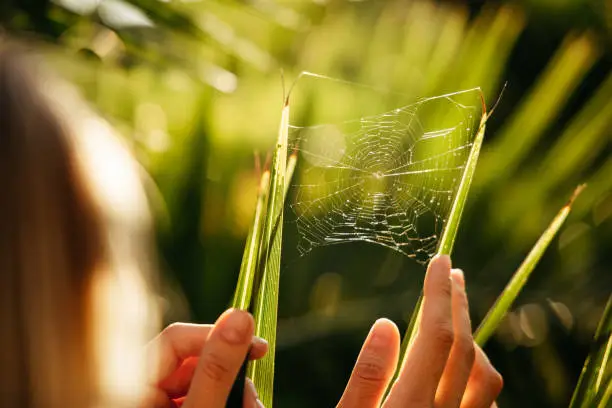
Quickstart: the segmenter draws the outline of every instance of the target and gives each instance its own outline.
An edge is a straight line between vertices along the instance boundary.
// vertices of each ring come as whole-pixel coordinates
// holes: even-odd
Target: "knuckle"
[[[469,301],[465,292],[463,292],[459,294],[459,304],[461,308],[468,310],[469,308]]]
[[[161,336],[167,339],[170,339],[174,337],[177,333],[177,332],[181,330],[181,324],[179,323],[173,323],[169,325],[161,332]]]
[[[386,371],[380,361],[370,359],[362,361],[358,361],[355,368],[355,375],[359,383],[363,385],[367,385],[376,386],[385,381],[386,377]]]
[[[162,330],[158,337],[163,347],[173,347],[175,340],[179,337],[181,329],[181,323],[172,323]]]
[[[452,293],[452,288],[450,279],[446,279],[440,282],[434,281],[435,282],[427,281],[426,280],[424,290],[426,295],[437,297],[443,297],[450,298]]]
[[[503,378],[499,372],[498,372],[493,368],[491,368],[491,372],[489,376],[489,382],[491,389],[494,393],[496,395],[498,395],[501,391],[503,387]]]
[[[483,389],[487,390],[489,394],[496,396],[500,393],[503,387],[503,378],[501,375],[493,366],[489,364],[483,369],[479,370],[477,381]]]
[[[452,288],[450,280],[445,280],[443,285],[442,283],[439,288],[440,295],[450,298],[452,294]]]
[[[454,332],[450,323],[446,321],[441,321],[440,323],[434,324],[432,328],[433,332],[433,340],[437,346],[441,349],[450,349],[450,348],[454,342]]]
[[[216,354],[211,353],[201,359],[200,370],[205,377],[215,382],[220,382],[227,378],[230,374],[230,370],[225,361]]]
[[[463,335],[461,336],[456,336],[454,345],[465,360],[471,365],[475,361],[476,353],[472,337],[468,335]]]

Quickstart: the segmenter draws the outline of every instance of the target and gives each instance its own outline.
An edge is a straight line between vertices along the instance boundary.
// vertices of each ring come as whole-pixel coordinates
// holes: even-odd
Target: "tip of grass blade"
[[[496,101],[490,111],[487,113],[486,109],[486,105],[483,111],[486,116],[487,121],[492,115],[498,106],[501,101],[501,100],[509,82],[505,82],[503,85],[501,90]],[[484,97],[481,93],[481,98],[483,98],[483,104],[484,102]]]
[[[263,167],[264,171],[270,171],[270,169],[272,158],[271,154],[268,150],[262,169]]]
[[[576,187],[576,188],[572,194],[572,195],[566,204],[565,207],[571,208],[574,202],[577,198],[587,186],[587,185],[588,184],[584,183]]]
[[[476,331],[475,338],[478,345],[483,346],[488,339],[495,331],[510,307],[526,283],[543,254],[561,228],[570,212],[571,206],[580,193],[584,190],[586,184],[581,184],[576,188],[568,201],[561,209],[547,228],[542,234],[527,256],[514,274],[504,290],[487,314]]]

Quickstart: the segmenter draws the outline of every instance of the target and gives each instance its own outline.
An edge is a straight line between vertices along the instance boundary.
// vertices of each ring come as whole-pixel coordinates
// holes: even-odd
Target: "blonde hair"
[[[113,133],[112,129],[81,101],[73,88],[41,71],[32,72],[41,63],[10,45],[0,43],[0,319],[3,329],[0,338],[0,396],[8,406],[33,407],[59,407],[134,406],[142,395],[146,368],[140,359],[139,348],[157,328],[158,313],[150,293],[152,285],[149,232],[150,224],[143,188],[138,175],[138,167]]]

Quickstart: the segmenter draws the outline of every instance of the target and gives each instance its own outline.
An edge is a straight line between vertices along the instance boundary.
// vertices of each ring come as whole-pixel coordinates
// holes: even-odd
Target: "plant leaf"
[[[479,129],[479,130],[474,140],[473,145],[466,163],[466,168],[463,175],[454,201],[438,247],[438,255],[451,255],[463,211],[467,201],[468,195],[476,168],[481,147],[483,142],[488,116],[484,108]]]
[[[237,285],[232,304],[232,308],[236,308],[247,311],[250,307],[253,286],[260,257],[260,245],[263,234],[263,230],[265,214],[265,206],[267,202],[269,189],[270,171],[265,171],[262,175],[260,182],[253,223],[248,234],[242,261]]]
[[[265,407],[272,407],[273,397],[274,369],[277,320],[277,313],[279,290],[280,266],[282,241],[283,211],[285,188],[285,177],[287,162],[289,111],[289,106],[287,102],[283,108],[277,144],[273,158],[270,181],[270,191],[265,221],[263,242],[265,249],[262,253],[262,268],[263,272],[255,304],[254,316],[255,320],[255,335],[266,339],[269,345],[269,350],[265,357],[250,364],[248,375],[253,381],[258,391],[259,398]]]
[[[609,380],[606,390],[600,398],[599,406],[605,407],[605,401],[602,404],[601,400],[607,400],[611,397],[612,391],[612,382],[610,379],[610,372],[612,365],[609,364],[612,351],[612,294],[608,300],[606,307],[595,334],[594,339],[593,348],[586,360],[576,387],[570,404],[570,408],[595,406],[596,395],[601,390],[605,380]]]
[[[287,163],[285,174],[284,200],[286,200],[287,194],[289,190],[291,181],[297,164],[297,151],[294,151],[290,156]]]
[[[438,247],[438,255],[450,255],[454,244],[462,214],[466,203],[469,191],[476,167],[485,132],[486,122],[489,116],[486,111],[483,100],[483,111],[478,132],[475,137],[457,193],[440,241]],[[392,384],[397,376],[402,365],[408,348],[414,339],[420,319],[422,306],[422,294],[418,300],[401,344],[400,356],[393,380],[389,383]]]
[[[563,43],[527,97],[500,132],[494,142],[482,157],[482,167],[484,171],[477,181],[478,186],[494,186],[496,181],[503,180],[517,168],[526,155],[542,136],[547,128],[551,126],[569,98],[599,57],[600,51],[592,34],[588,33],[578,35],[572,33],[567,35]]]
[[[605,388],[596,398],[597,408],[607,408],[611,405],[609,405],[612,401],[612,380],[610,380]]]
[[[508,310],[526,283],[532,272],[552,240],[558,232],[569,214],[573,203],[576,198],[580,193],[584,189],[585,185],[580,185],[575,190],[570,199],[563,207],[540,237],[523,262],[519,267],[506,287],[487,314],[475,333],[475,340],[478,345],[483,346],[495,331],[506,314]]]
[[[270,171],[266,170],[261,176],[254,216],[253,223],[248,233],[237,285],[231,307],[243,310],[249,310],[251,303],[252,292],[257,272],[257,267],[260,263],[261,251],[266,249],[261,247],[265,215],[265,209],[267,202],[270,185]],[[297,163],[297,152],[293,152],[290,156],[287,162],[285,174],[285,184],[283,196],[283,201],[285,201]]]

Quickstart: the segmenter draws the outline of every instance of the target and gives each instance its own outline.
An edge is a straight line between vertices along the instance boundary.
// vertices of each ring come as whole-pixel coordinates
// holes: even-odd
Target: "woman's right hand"
[[[484,353],[473,341],[463,274],[460,270],[451,270],[450,257],[440,256],[431,261],[425,278],[422,316],[416,337],[407,352],[399,374],[387,397],[383,402],[385,391],[392,378],[398,363],[400,342],[399,332],[395,324],[386,319],[380,319],[373,326],[365,341],[348,384],[337,408],[377,408],[381,406],[385,408],[485,408],[495,407],[495,400],[502,389],[503,381]]]
[[[157,362],[157,368],[151,375],[149,391],[142,408],[149,408],[222,408],[226,406],[226,401],[239,370],[248,353],[250,359],[257,359],[263,357],[268,349],[267,343],[262,339],[254,336],[254,320],[248,312],[231,309],[221,315],[214,325],[174,324],[162,331],[147,347],[147,354]],[[258,408],[262,407],[252,382],[246,379],[243,403],[243,408]]]

